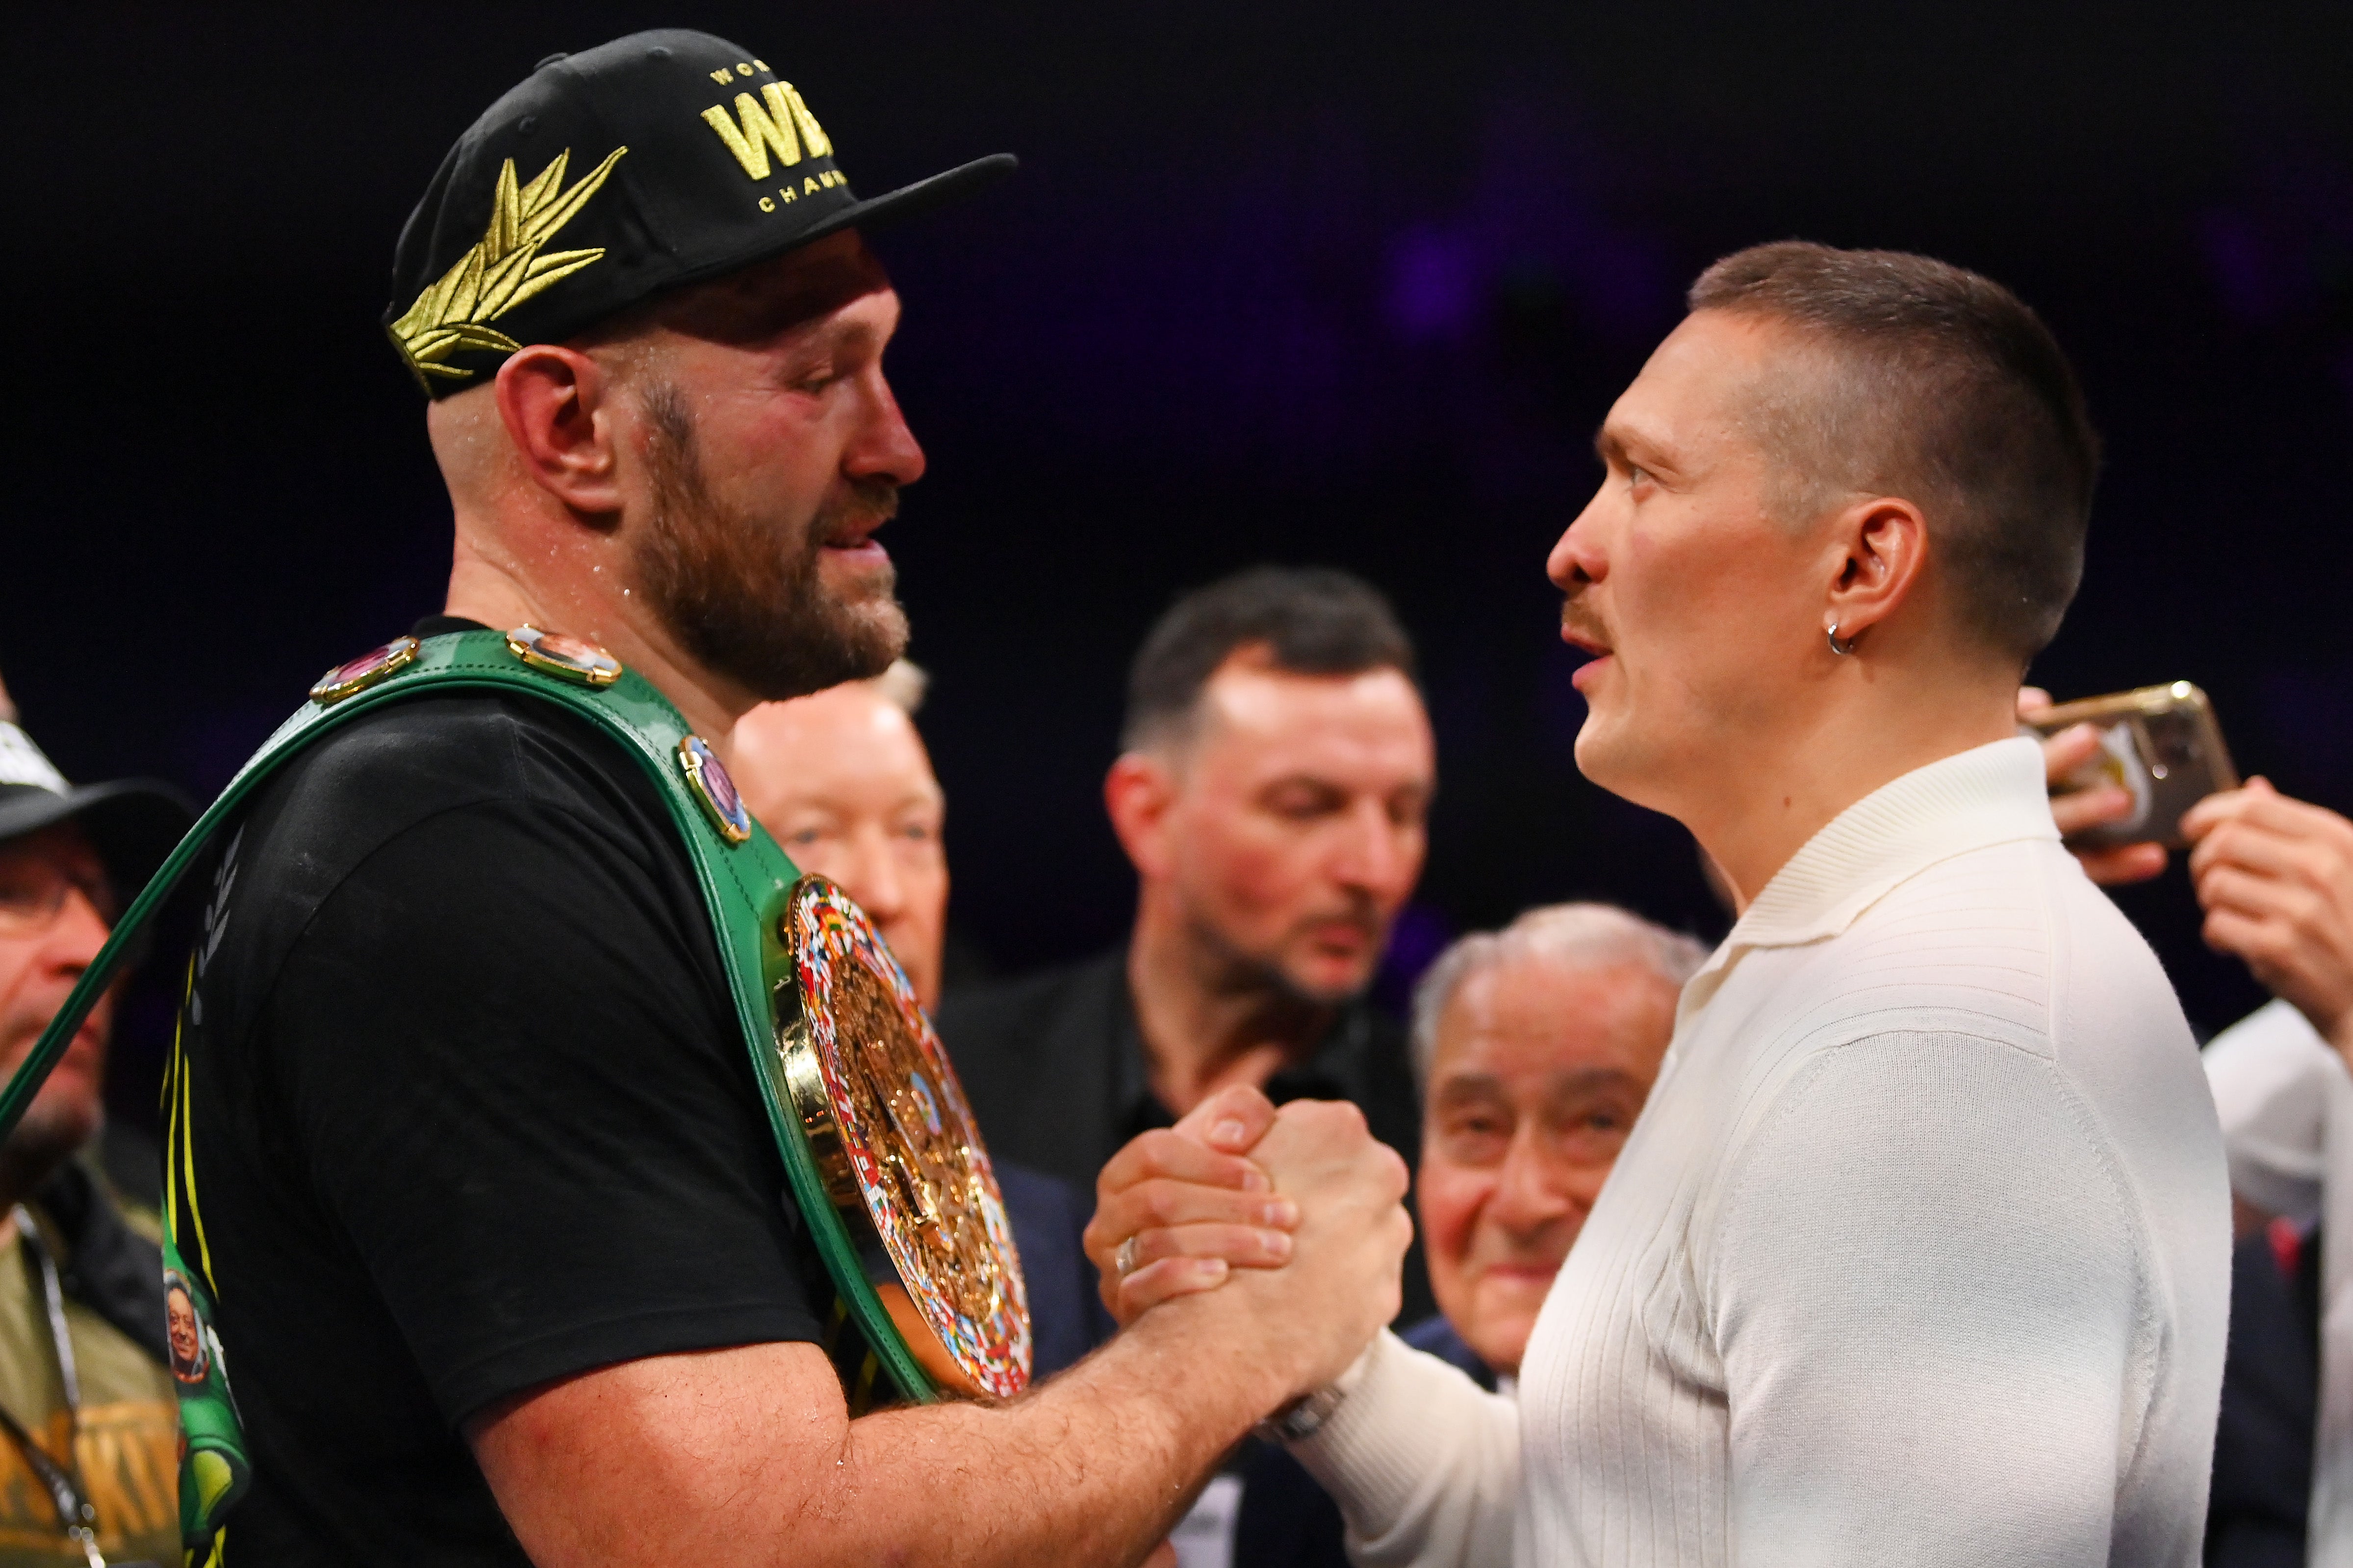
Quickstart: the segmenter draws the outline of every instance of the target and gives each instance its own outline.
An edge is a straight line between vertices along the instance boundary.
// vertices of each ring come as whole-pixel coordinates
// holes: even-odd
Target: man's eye
[[[1650,477],[1644,469],[1638,465],[1630,465],[1628,484],[1630,489],[1637,488]]]
[[[1509,1147],[1509,1133],[1497,1123],[1456,1123],[1443,1130],[1440,1141],[1446,1158],[1458,1164],[1473,1168],[1490,1166],[1499,1163]]]

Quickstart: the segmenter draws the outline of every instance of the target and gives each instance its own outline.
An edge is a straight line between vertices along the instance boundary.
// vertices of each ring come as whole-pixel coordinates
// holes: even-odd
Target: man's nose
[[[1409,893],[1419,868],[1419,857],[1412,846],[1413,835],[1395,822],[1382,803],[1368,798],[1358,802],[1351,811],[1335,870],[1338,881],[1385,900]]]
[[[1601,548],[1599,514],[1603,494],[1599,493],[1570,524],[1548,555],[1546,571],[1550,581],[1564,591],[1572,591],[1600,580],[1607,575],[1607,557]]]
[[[69,889],[57,916],[42,940],[39,961],[52,971],[77,974],[90,966],[107,940],[111,929],[87,893],[78,887]]]
[[[849,876],[839,879],[863,910],[881,926],[895,921],[906,911],[907,902],[904,880],[885,833],[880,829],[871,828],[850,834]]]
[[[908,425],[887,379],[878,367],[872,373],[858,435],[844,454],[843,470],[853,478],[881,478],[902,486],[913,483],[923,476],[927,467],[925,456]]]
[[[1570,1175],[1543,1149],[1541,1131],[1534,1118],[1525,1118],[1516,1130],[1486,1207],[1487,1216],[1518,1237],[1525,1238],[1575,1213],[1577,1205]]]

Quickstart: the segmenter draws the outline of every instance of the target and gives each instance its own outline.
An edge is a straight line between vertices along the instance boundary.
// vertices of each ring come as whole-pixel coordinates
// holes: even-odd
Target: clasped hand
[[[1413,1230],[1401,1204],[1409,1181],[1403,1159],[1371,1137],[1360,1110],[1345,1102],[1295,1101],[1278,1109],[1256,1089],[1236,1086],[1216,1093],[1172,1129],[1142,1134],[1116,1154],[1098,1177],[1098,1207],[1083,1237],[1087,1252],[1100,1271],[1102,1300],[1123,1327],[1161,1304],[1215,1291],[1226,1309],[1248,1313],[1251,1323],[1238,1330],[1235,1354],[1261,1352],[1275,1359],[1291,1391],[1302,1394],[1337,1376],[1398,1309],[1400,1264]]]

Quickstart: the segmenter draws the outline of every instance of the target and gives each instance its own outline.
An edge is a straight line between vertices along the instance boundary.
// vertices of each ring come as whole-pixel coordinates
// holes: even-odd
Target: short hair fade
[[[1384,595],[1353,574],[1332,568],[1261,565],[1228,576],[1179,596],[1151,628],[1130,669],[1122,746],[1134,752],[1184,737],[1209,678],[1237,651],[1261,647],[1274,668],[1306,676],[1351,676],[1379,668],[1395,668],[1411,680],[1417,670],[1414,647]]]
[[[2054,637],[2079,584],[2100,448],[2072,367],[2042,320],[2005,288],[1978,274],[1922,256],[1788,241],[1752,247],[1718,260],[1690,289],[1689,306],[1777,320],[1819,341],[1831,355],[1826,376],[1761,401],[1759,433],[1777,462],[1793,469],[1785,487],[1792,505],[1818,514],[1846,494],[1899,495],[1921,506],[1951,576],[1966,628],[1989,649],[2025,664]]]

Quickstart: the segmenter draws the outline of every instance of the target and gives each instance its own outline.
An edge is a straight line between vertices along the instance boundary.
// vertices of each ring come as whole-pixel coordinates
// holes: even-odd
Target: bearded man
[[[1098,1563],[1141,1559],[1226,1448],[1274,1406],[1338,1368],[1395,1306],[1404,1171],[1344,1108],[1299,1108],[1259,1165],[1350,1223],[1297,1232],[1294,1285],[1270,1275],[1122,1341],[1003,1409],[955,1402],[858,1415],[828,1354],[842,1329],[813,1235],[824,1216],[798,1207],[725,964],[731,952],[666,788],[601,722],[523,684],[385,684],[257,789],[219,855],[185,1012],[174,1239],[208,1289],[242,1417],[251,1482],[216,1542],[227,1563]],[[387,328],[432,401],[426,424],[455,510],[455,553],[445,613],[314,689],[313,715],[409,658],[546,666],[591,684],[633,672],[691,731],[678,752],[716,821],[741,808],[720,770],[744,710],[885,669],[907,637],[878,529],[925,464],[881,370],[900,302],[859,229],[1003,172],[996,159],[861,203],[802,93],[753,52],[703,34],[660,30],[544,62],[458,142],[401,239]],[[1357,1303],[1338,1323],[1299,1327],[1310,1292]],[[1237,1187],[1269,1177],[1219,1155],[1201,1173]],[[768,855],[746,820],[719,852],[753,847]]]
[[[1926,258],[1789,243],[1736,253],[1696,281],[1686,317],[1609,411],[1597,442],[1607,478],[1550,556],[1588,711],[1576,752],[1588,778],[1684,823],[1727,878],[1741,911],[1725,942],[1683,989],[1663,1069],[1535,1322],[1514,1407],[1388,1335],[1294,1426],[1295,1451],[1343,1502],[1361,1563],[2195,1565],[2224,1362],[2230,1211],[2221,1133],[2192,1038],[2156,956],[2059,844],[2038,748],[2013,730],[2020,674],[2056,631],[2080,577],[2096,452],[2071,367],[2040,320],[2000,285]],[[1155,1145],[1114,1163],[1090,1238],[1103,1258],[1147,1215],[1119,1189],[1149,1174]],[[1140,1238],[1132,1252],[1155,1261],[1215,1242],[1186,1226]],[[1145,1266],[1120,1293],[1128,1312],[1168,1289]]]

